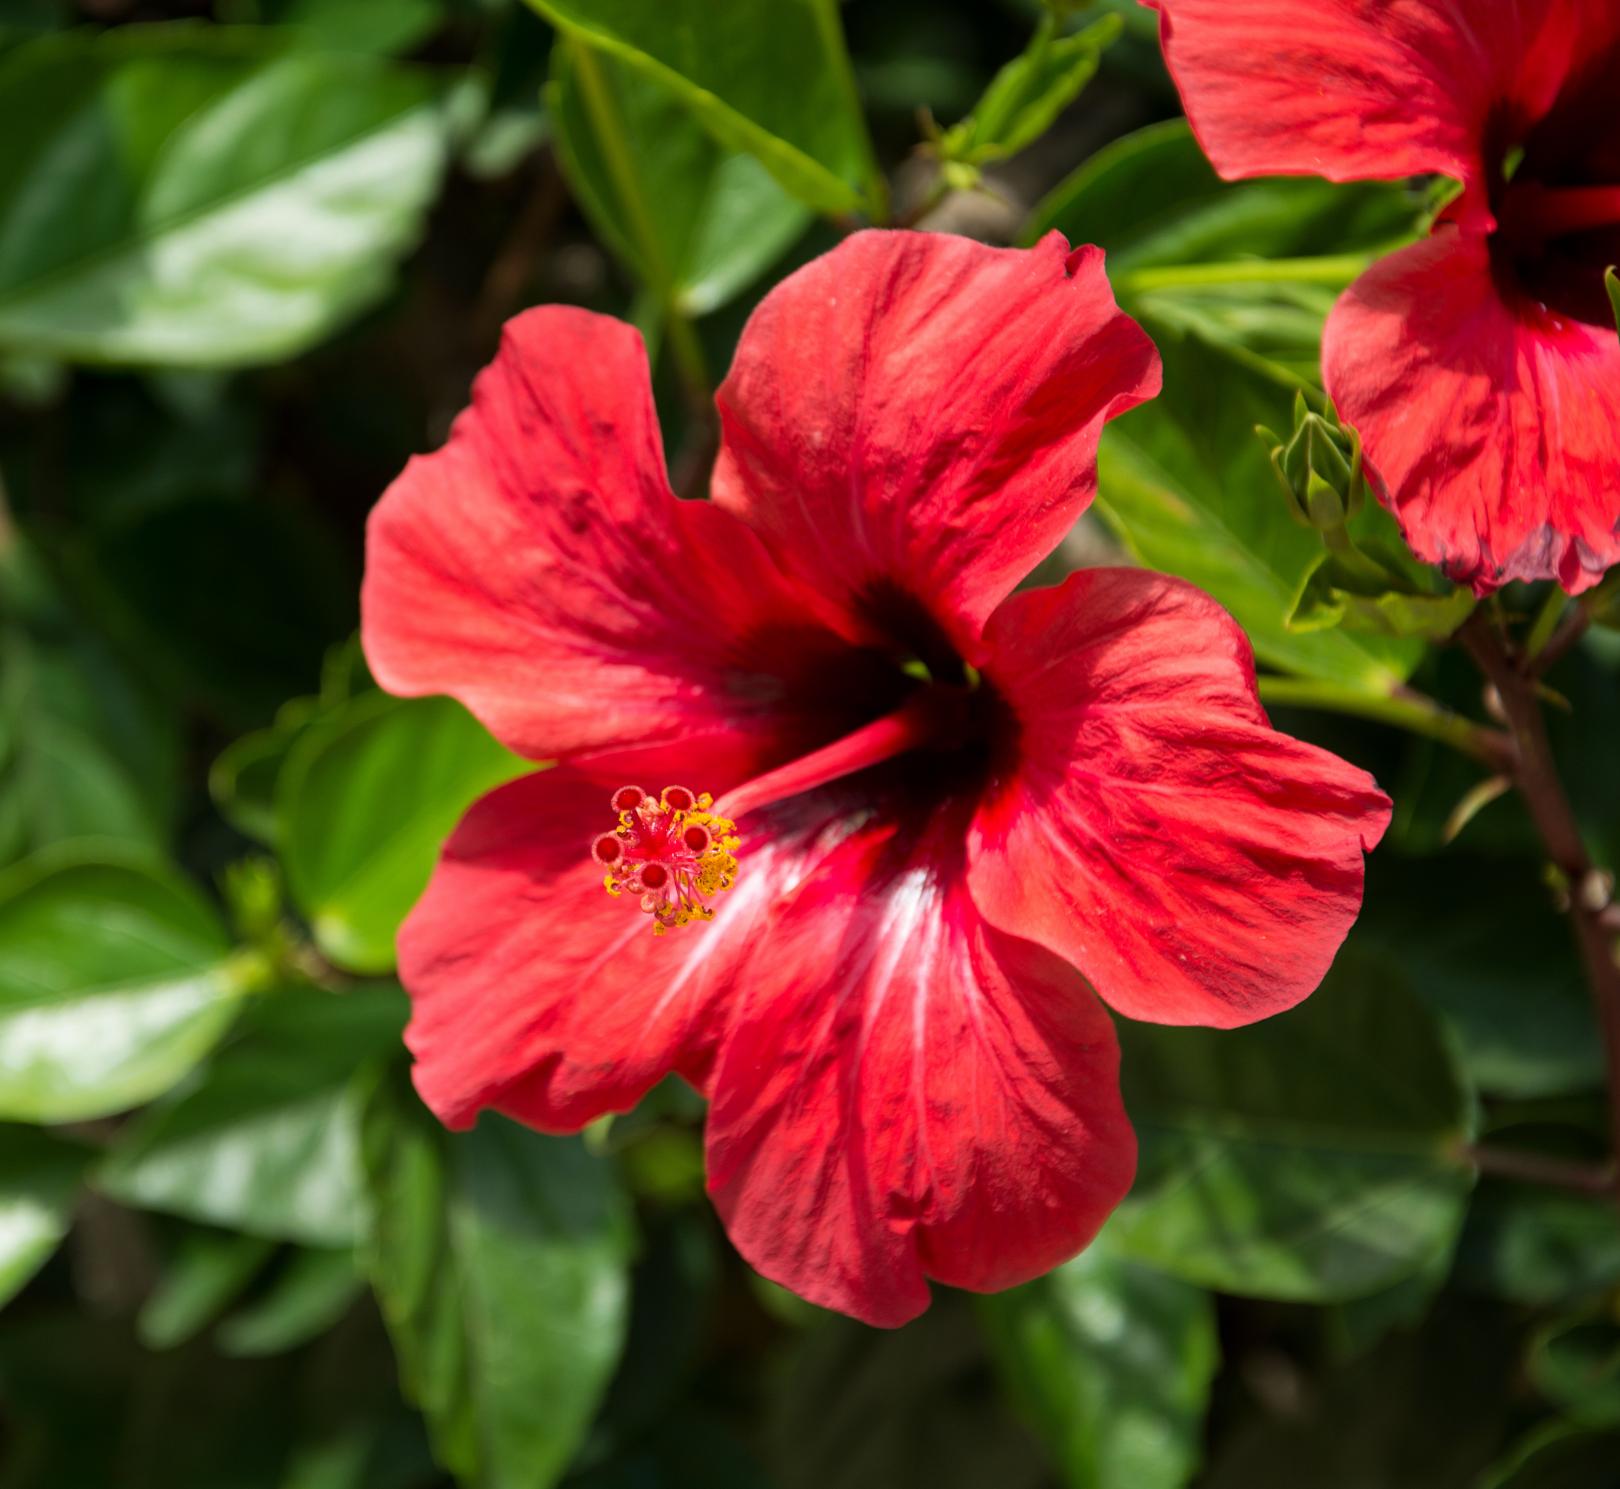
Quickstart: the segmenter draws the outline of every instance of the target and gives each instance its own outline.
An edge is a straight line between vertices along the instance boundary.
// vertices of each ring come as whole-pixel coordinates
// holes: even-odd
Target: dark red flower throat
[[[617,824],[594,839],[590,849],[611,895],[631,895],[652,918],[655,933],[713,917],[712,899],[746,873],[746,830],[738,832],[738,819],[836,785],[839,800],[831,814],[852,820],[879,815],[893,822],[913,842],[940,818],[969,816],[991,780],[993,761],[1010,762],[1016,740],[1015,718],[990,685],[962,658],[919,603],[887,592],[860,610],[893,638],[885,645],[856,647],[828,635],[794,649],[798,658],[790,677],[755,677],[747,690],[776,691],[786,710],[804,721],[801,752],[725,792],[718,801],[680,785],[655,793],[633,785],[614,791],[610,804]],[[744,650],[763,659],[773,650],[756,640]]]
[[[1615,80],[1620,77],[1620,47],[1604,48],[1593,61],[1566,83],[1549,113],[1528,127],[1506,112],[1492,124],[1487,161],[1492,172],[1491,207],[1499,227],[1493,243],[1493,261],[1504,286],[1558,314],[1591,324],[1607,325],[1613,316],[1602,282],[1605,269],[1620,262],[1620,130],[1616,126]]]

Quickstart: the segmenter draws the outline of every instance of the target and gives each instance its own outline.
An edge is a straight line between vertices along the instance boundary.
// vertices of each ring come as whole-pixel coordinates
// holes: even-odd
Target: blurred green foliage
[[[1476,1184],[1471,1142],[1585,1159],[1602,1154],[1601,1060],[1575,962],[1518,805],[1493,803],[1447,847],[1445,821],[1482,772],[1437,740],[1285,710],[1278,722],[1372,767],[1398,798],[1396,825],[1370,872],[1366,913],[1323,992],[1292,1013],[1238,1034],[1125,1026],[1126,1097],[1143,1144],[1139,1185],[1094,1248],[1040,1282],[975,1304],[953,1295],[895,1336],[824,1315],[753,1277],[730,1252],[701,1192],[700,1101],[673,1085],[582,1139],[551,1139],[497,1119],[447,1134],[409,1090],[393,939],[447,831],[475,797],[526,769],[452,702],[383,697],[352,644],[365,511],[410,455],[438,444],[509,314],[561,299],[630,317],[647,333],[677,482],[708,458],[703,406],[749,308],[774,280],[860,222],[900,220],[1025,243],[1052,229],[1105,247],[1119,296],[1164,351],[1166,393],[1108,431],[1089,542],[1204,585],[1242,621],[1264,666],[1373,716],[1412,679],[1464,713],[1478,709],[1478,683],[1413,626],[1361,629],[1307,591],[1323,560],[1319,535],[1291,519],[1255,426],[1291,430],[1296,397],[1324,412],[1316,358],[1324,314],[1367,258],[1422,231],[1420,191],[1302,181],[1219,182],[1181,121],[1140,6],[976,0],[216,0],[12,0],[0,15],[0,1133],[0,1487],[39,1489],[550,1489],[1181,1489],[1603,1489],[1620,1463],[1620,1228],[1610,1205],[1500,1176]],[[1597,634],[1555,669],[1557,747],[1592,840],[1620,854],[1619,651]],[[1347,523],[1358,544],[1390,545],[1390,521],[1371,501]]]

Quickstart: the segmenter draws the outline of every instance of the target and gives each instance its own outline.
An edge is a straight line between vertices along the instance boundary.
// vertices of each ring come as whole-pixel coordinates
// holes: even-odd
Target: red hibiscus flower
[[[640,338],[618,322],[571,308],[539,308],[516,319],[444,449],[409,466],[372,515],[363,606],[366,655],[387,689],[455,694],[516,751],[561,763],[499,789],[471,808],[399,939],[420,1094],[453,1127],[489,1106],[549,1132],[627,1108],[672,1070],[709,1096],[708,1186],[737,1246],[759,1270],[817,1302],[893,1326],[927,1306],[927,1278],[986,1291],[1034,1277],[1084,1246],[1131,1183],[1135,1145],[1117,1091],[1117,1041],[1094,989],[1126,1015],[1235,1026],[1288,1007],[1314,989],[1359,907],[1365,849],[1387,825],[1388,803],[1364,772],[1271,730],[1256,697],[1250,648],[1226,613],[1186,583],[1131,570],[1083,571],[1055,589],[1010,593],[1090,501],[1101,424],[1157,390],[1158,360],[1148,338],[1114,306],[1096,249],[993,250],[955,237],[860,233],[775,288],[751,318],[719,398],[724,438],[710,502],[680,501],[669,490]]]
[[[1194,130],[1216,168],[1230,179],[1269,174],[1316,174],[1337,181],[1444,174],[1463,186],[1429,239],[1375,264],[1343,297],[1327,325],[1322,358],[1328,390],[1348,422],[1358,427],[1413,551],[1483,595],[1511,580],[1555,578],[1572,594],[1592,586],[1620,557],[1620,345],[1602,280],[1605,267],[1620,261],[1620,5],[1614,0],[1145,0],[1160,9],[1164,49]]]

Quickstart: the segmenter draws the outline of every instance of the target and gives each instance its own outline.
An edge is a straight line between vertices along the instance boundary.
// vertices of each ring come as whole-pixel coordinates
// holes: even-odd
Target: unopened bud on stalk
[[[1330,404],[1325,415],[1312,412],[1302,395],[1296,397],[1294,430],[1286,442],[1264,427],[1256,431],[1269,446],[1272,466],[1298,520],[1324,533],[1339,529],[1363,507],[1366,489],[1360,438],[1354,430],[1341,426]]]

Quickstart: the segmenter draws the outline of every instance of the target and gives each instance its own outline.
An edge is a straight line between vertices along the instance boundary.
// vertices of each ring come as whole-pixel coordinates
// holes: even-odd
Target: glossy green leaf
[[[835,213],[880,209],[882,188],[872,157],[843,40],[836,0],[732,0],[720,7],[707,0],[529,0],[536,10],[582,44],[611,55],[662,82],[725,149],[753,154],[788,193],[815,209]]]
[[[398,1355],[404,1390],[427,1418],[438,1458],[459,1480],[493,1489],[546,1489],[560,1479],[587,1430],[622,1347],[627,1310],[630,1233],[627,1206],[608,1165],[587,1155],[580,1141],[543,1136],[488,1113],[469,1134],[447,1135],[408,1091],[390,1083],[378,1092],[366,1118],[366,1160],[375,1225],[369,1252],[369,1271]]]
[[[360,972],[385,972],[394,965],[394,933],[425,887],[442,843],[470,803],[496,786],[535,767],[497,744],[458,704],[443,698],[402,701],[374,694],[324,720],[301,738],[288,759],[277,788],[278,838],[292,896],[310,922],[319,948],[339,965]]]
[[[1195,582],[1225,605],[1246,630],[1260,659],[1277,668],[1374,692],[1387,692],[1409,675],[1425,651],[1422,640],[1337,630],[1297,631],[1288,624],[1295,600],[1323,551],[1317,533],[1291,520],[1255,426],[1287,427],[1293,395],[1273,379],[1229,357],[1197,336],[1172,334],[1158,338],[1166,370],[1162,396],[1116,422],[1106,431],[1100,457],[1098,512],[1140,562]],[[1381,521],[1376,511],[1364,513],[1357,523]]]
[[[1018,153],[1038,140],[1095,75],[1105,48],[1118,37],[1121,28],[1119,18],[1110,16],[1079,32],[1066,36],[1058,35],[1056,18],[1044,17],[1026,50],[999,70],[970,116],[945,133],[939,151],[944,159],[980,165]]]
[[[218,1329],[217,1342],[223,1354],[246,1357],[277,1354],[302,1346],[332,1327],[366,1289],[352,1250],[299,1248],[272,1282],[266,1295],[232,1314]]]
[[[1420,1270],[1456,1239],[1473,1176],[1453,1154],[1471,1130],[1471,1100],[1432,1016],[1390,965],[1344,955],[1321,989],[1295,1010],[1234,1032],[1122,1025],[1125,1101],[1142,1146],[1136,1187],[1108,1228],[1118,1252],[1221,1291],[1299,1301],[1334,1301],[1374,1292]]]
[[[687,315],[704,315],[746,288],[802,234],[810,219],[810,211],[783,190],[753,155],[725,150],[699,126],[677,94],[655,76],[574,42],[554,47],[547,99],[558,144],[576,195],[597,230],[631,272],[667,306]]]
[[[291,357],[320,339],[387,290],[394,262],[413,242],[438,183],[447,141],[434,78],[360,56],[289,50],[264,33],[174,25],[73,32],[21,47],[0,61],[0,115],[13,122],[0,166],[0,350],[99,363],[235,366]]]
[[[397,1051],[406,1010],[398,989],[379,985],[337,995],[307,988],[277,989],[257,1007],[240,1035],[180,1097],[143,1114],[116,1147],[98,1173],[98,1186],[126,1204],[160,1210],[261,1236],[321,1246],[353,1245],[364,1227],[355,1072]]]
[[[190,885],[157,867],[133,859],[93,858],[76,851],[39,855],[0,875],[0,1117],[50,1123],[87,1119],[128,1110],[170,1089],[201,1060],[234,1020],[249,982],[247,971],[232,965],[230,941],[215,910]]]
[[[266,1265],[275,1249],[273,1241],[221,1231],[196,1229],[186,1234],[165,1266],[162,1277],[138,1315],[136,1329],[142,1344],[157,1351],[180,1345],[204,1330],[253,1280]]]
[[[1528,1360],[1529,1375],[1538,1389],[1574,1421],[1587,1426],[1620,1426],[1620,1314],[1611,1307],[1560,1320],[1542,1331],[1535,1339]]]
[[[1615,316],[1617,333],[1620,333],[1620,274],[1612,267],[1605,273],[1605,284]]]
[[[27,551],[19,546],[0,555],[0,867],[49,846],[86,838],[111,839],[156,852],[164,847],[173,810],[180,751],[176,731],[147,694],[63,604]]]
[[[981,1306],[995,1358],[1013,1401],[1045,1441],[1068,1489],[1181,1489],[1198,1469],[1209,1390],[1219,1361],[1213,1302],[1206,1292],[1181,1280],[1122,1259],[1111,1253],[1105,1234],[1084,1253],[1035,1283],[981,1300]]]
[[[82,1173],[90,1155],[82,1146],[27,1127],[0,1126],[0,1305],[10,1300],[48,1259],[67,1232]]]

